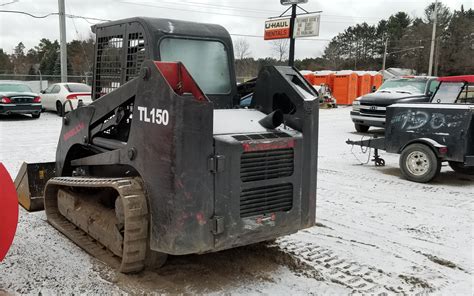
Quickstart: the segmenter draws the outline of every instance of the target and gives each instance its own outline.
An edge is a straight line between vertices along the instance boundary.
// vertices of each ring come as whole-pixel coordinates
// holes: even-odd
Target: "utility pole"
[[[289,66],[294,66],[295,46],[295,41],[294,34],[293,34],[296,16],[296,14],[297,4],[292,4],[292,11],[290,21],[290,39],[289,58]]]
[[[434,17],[432,35],[431,44],[430,55],[428,72],[428,76],[430,76],[432,75],[433,65],[434,51],[436,35],[437,17],[437,5],[438,1],[436,0],[435,0],[434,11]]]
[[[384,76],[386,75],[384,75],[386,64],[387,49],[388,43],[388,38],[386,38],[385,41],[383,57],[382,74]]]
[[[439,46],[440,41],[440,37],[437,37],[436,40],[435,56],[434,59],[434,67],[433,74],[434,76],[438,76],[439,61],[440,49],[440,44]]]
[[[60,52],[61,74],[61,82],[67,82],[67,49],[66,36],[65,13],[65,0],[58,0],[59,15],[60,37]]]

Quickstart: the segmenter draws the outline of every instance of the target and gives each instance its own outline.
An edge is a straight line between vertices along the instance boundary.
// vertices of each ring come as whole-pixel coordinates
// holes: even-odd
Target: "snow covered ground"
[[[372,164],[361,165],[354,155],[364,162],[368,155],[345,144],[346,138],[359,139],[362,135],[354,132],[347,108],[321,110],[320,115],[317,226],[277,240],[272,246],[256,245],[212,254],[172,257],[164,267],[158,270],[148,270],[136,275],[124,275],[116,272],[88,255],[47,224],[44,212],[28,213],[20,208],[20,224],[12,248],[4,261],[0,263],[0,293],[51,294],[81,293],[94,294],[144,293],[253,294],[261,293],[283,295],[294,294],[405,293],[430,292],[440,294],[473,295],[474,177],[456,174],[447,166],[443,167],[441,175],[430,184],[418,184],[403,179],[398,168],[398,155],[382,153],[386,163],[386,167],[376,167]],[[56,143],[61,126],[61,119],[54,114],[44,113],[40,119],[34,120],[24,116],[10,118],[0,117],[0,160],[15,178],[22,161],[37,162],[54,160]]]

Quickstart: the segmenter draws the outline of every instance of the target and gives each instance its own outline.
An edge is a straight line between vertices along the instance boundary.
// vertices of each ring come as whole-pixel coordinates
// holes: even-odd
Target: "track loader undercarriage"
[[[58,177],[50,180],[45,191],[45,205],[48,221],[61,232],[92,255],[125,273],[143,270],[149,251],[148,233],[149,217],[147,203],[140,180],[136,178],[94,178],[72,177]]]

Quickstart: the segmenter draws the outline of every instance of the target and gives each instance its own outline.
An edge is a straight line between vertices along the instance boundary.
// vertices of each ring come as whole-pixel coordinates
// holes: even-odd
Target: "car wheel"
[[[404,149],[401,154],[399,163],[402,174],[409,180],[422,183],[428,182],[435,178],[439,173],[441,169],[441,162],[435,154],[431,148],[426,145],[422,144],[411,144]]]
[[[41,112],[40,112],[36,114],[32,114],[32,118],[36,118],[34,119],[40,118],[41,114]]]
[[[370,127],[370,126],[358,124],[355,124],[355,128],[357,132],[361,132],[363,133],[368,132],[368,131]]]
[[[449,161],[449,165],[455,172],[464,174],[469,175],[474,175],[474,167],[468,167],[463,164],[464,163],[459,162]]]
[[[63,107],[60,101],[57,101],[56,104],[56,111],[58,116],[63,117]]]

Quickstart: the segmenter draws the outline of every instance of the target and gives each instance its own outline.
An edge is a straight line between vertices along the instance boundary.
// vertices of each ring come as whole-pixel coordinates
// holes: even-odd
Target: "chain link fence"
[[[0,81],[19,81],[23,82],[29,86],[35,92],[39,92],[45,89],[52,84],[61,82],[61,78],[60,75],[35,75],[13,74],[0,74]],[[92,84],[92,75],[84,75],[76,76],[72,75],[67,77],[67,81],[70,82],[84,83],[90,85]]]
[[[0,81],[20,81],[24,82],[31,87],[33,91],[38,92],[45,89],[52,84],[61,82],[61,78],[60,75],[34,75],[12,74],[0,74]],[[67,78],[68,82],[84,83],[92,86],[92,75],[81,75],[79,76],[68,76]],[[240,76],[236,78],[238,83],[242,83],[251,79],[255,77],[247,76]]]

